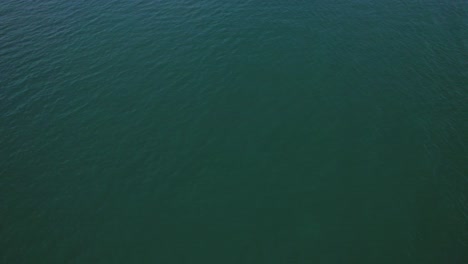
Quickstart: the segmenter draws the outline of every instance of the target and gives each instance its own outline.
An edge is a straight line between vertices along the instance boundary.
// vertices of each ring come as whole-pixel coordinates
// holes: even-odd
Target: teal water
[[[3,0],[0,4],[0,263],[392,263],[468,263],[468,3],[462,0],[390,1],[342,0],[288,1],[136,0],[68,1],[46,0],[39,1]]]

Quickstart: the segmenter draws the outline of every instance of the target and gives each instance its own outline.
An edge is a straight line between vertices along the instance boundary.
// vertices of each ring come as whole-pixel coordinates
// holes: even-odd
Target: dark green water
[[[461,0],[391,1],[341,0],[291,1],[135,0],[69,1],[47,0],[38,1],[4,0],[0,4],[0,263],[373,263],[435,263],[448,264],[468,263],[468,2]]]

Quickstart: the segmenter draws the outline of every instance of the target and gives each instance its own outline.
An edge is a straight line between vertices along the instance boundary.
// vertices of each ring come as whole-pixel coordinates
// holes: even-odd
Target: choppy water
[[[38,1],[3,0],[0,4],[0,263],[414,263],[468,263],[468,3],[463,0],[389,1],[342,0],[290,1],[136,0],[68,1],[46,0]]]

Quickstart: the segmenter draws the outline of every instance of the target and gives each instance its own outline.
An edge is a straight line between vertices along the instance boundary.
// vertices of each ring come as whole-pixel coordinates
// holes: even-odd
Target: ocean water
[[[468,2],[463,0],[348,0],[283,1],[143,0],[62,1],[50,0],[2,0],[0,4],[0,263],[256,263],[417,263],[468,264]]]

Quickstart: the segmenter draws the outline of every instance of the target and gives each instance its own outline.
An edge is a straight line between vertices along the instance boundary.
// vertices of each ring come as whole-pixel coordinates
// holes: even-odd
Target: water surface
[[[390,1],[343,0],[289,1],[138,0],[68,1],[46,0],[39,1],[3,0],[0,6],[0,263],[374,263],[468,263],[468,126],[468,3],[462,0]]]

